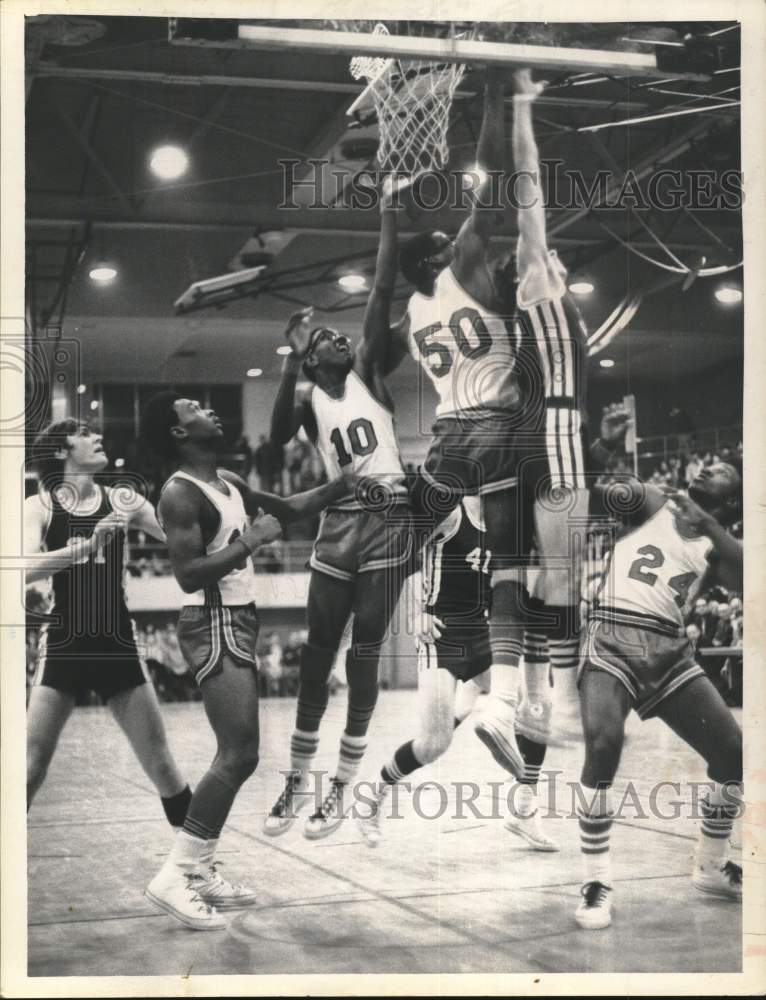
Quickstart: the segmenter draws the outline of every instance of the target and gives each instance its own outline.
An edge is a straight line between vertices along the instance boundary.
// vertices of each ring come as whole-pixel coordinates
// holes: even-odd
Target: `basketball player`
[[[582,424],[576,394],[578,348],[584,346],[586,333],[565,302],[564,270],[555,253],[548,250],[530,107],[542,88],[524,69],[515,74],[513,145],[517,177],[519,239],[514,261],[501,268],[489,267],[487,252],[495,216],[491,201],[478,200],[453,244],[441,233],[420,234],[402,249],[402,273],[416,288],[404,318],[389,330],[387,316],[380,316],[377,328],[390,336],[387,370],[393,369],[409,349],[422,365],[439,395],[434,436],[423,472],[447,494],[477,493],[483,497],[488,546],[492,552],[492,604],[490,623],[492,658],[492,694],[475,730],[501,766],[520,777],[525,765],[513,738],[524,622],[530,610],[522,579],[534,536],[543,564],[562,554],[569,556],[569,523],[588,516],[583,494]],[[576,595],[579,573],[560,570],[544,580],[531,626],[568,645],[564,654],[574,660],[577,647]],[[503,89],[492,75],[486,88],[484,119],[476,155],[485,170],[502,167]],[[520,716],[532,739],[544,739],[549,728],[550,702],[546,700],[544,670],[535,668],[527,671],[528,712],[523,705]],[[548,499],[564,492],[566,503],[552,504]],[[534,503],[543,485],[547,494],[543,502]]]
[[[264,823],[264,832],[274,837],[287,831],[309,799],[308,778],[319,743],[319,728],[329,699],[329,678],[348,620],[353,613],[351,646],[345,658],[348,687],[347,718],[336,769],[325,797],[305,823],[304,834],[309,839],[325,838],[343,822],[343,789],[356,775],[367,745],[366,735],[378,695],[378,665],[381,646],[402,588],[411,551],[411,527],[408,495],[395,430],[392,405],[370,334],[371,318],[379,309],[389,309],[396,275],[396,260],[382,265],[380,258],[366,311],[362,340],[355,354],[348,337],[327,326],[310,327],[311,309],[291,316],[286,333],[294,352],[285,359],[281,383],[272,416],[272,438],[284,444],[303,428],[318,450],[329,477],[349,469],[373,482],[368,501],[352,493],[325,510],[310,561],[311,572],[307,610],[308,639],[301,651],[296,722],[290,745],[290,766],[284,789]],[[392,199],[384,197],[381,205],[384,226],[391,225]],[[296,387],[300,371],[308,380],[308,387]]]
[[[489,691],[490,644],[487,619],[490,593],[488,569],[492,552],[486,548],[486,534],[478,497],[464,497],[428,539],[421,556],[423,625],[418,640],[418,698],[420,703],[421,731],[418,737],[400,746],[389,763],[383,767],[369,814],[359,819],[360,830],[369,846],[376,846],[380,842],[384,803],[391,787],[419,768],[437,759],[449,748],[455,727],[469,714],[479,693]],[[555,851],[559,849],[540,827],[536,796],[537,784],[547,749],[546,733],[536,739],[539,713],[530,710],[531,727],[520,713],[516,719],[516,740],[525,765],[512,799],[506,828],[538,851]],[[628,413],[619,405],[603,411],[601,434],[590,447],[593,463],[600,463],[623,439],[628,426]],[[546,635],[525,628],[523,650],[526,679],[531,675],[548,681],[551,666]],[[534,593],[537,568],[527,567],[528,586]],[[412,494],[417,497],[423,493],[415,489]],[[418,507],[413,510],[417,524]],[[458,695],[457,681],[462,682]]]
[[[203,410],[198,402],[167,390],[151,398],[142,417],[142,437],[159,456],[175,462],[177,469],[164,485],[158,506],[158,517],[165,531],[173,572],[186,597],[179,616],[178,636],[182,652],[199,686],[206,714],[217,739],[216,756],[193,794],[182,829],[177,833],[170,855],[145,892],[149,900],[187,926],[200,930],[216,930],[226,925],[219,911],[255,904],[254,890],[225,881],[217,871],[214,858],[218,840],[238,790],[257,768],[259,746],[256,647],[259,626],[255,602],[254,552],[281,535],[279,521],[311,516],[349,490],[348,482],[337,482],[285,499],[251,490],[241,478],[217,465],[223,438],[222,424],[212,410]]]
[[[430,536],[422,552],[422,625],[417,641],[418,667],[418,699],[420,707],[421,728],[418,737],[401,745],[381,771],[368,814],[357,821],[367,845],[375,848],[381,840],[381,823],[389,790],[421,767],[438,759],[450,746],[456,726],[467,716],[478,693],[488,687],[491,656],[487,618],[490,591],[489,574],[490,551],[486,547],[480,497],[464,497]],[[505,826],[538,851],[558,851],[557,845],[541,830],[536,805],[536,787],[546,748],[517,733],[517,741],[526,766],[518,787],[513,793],[512,808]],[[533,637],[525,635],[524,658],[542,654]],[[474,697],[458,699],[458,681],[463,689],[472,691]]]
[[[698,890],[727,899],[741,899],[741,867],[728,859],[729,836],[742,802],[742,734],[729,708],[696,660],[684,629],[684,613],[700,589],[716,583],[730,589],[742,589],[743,547],[724,528],[741,516],[742,484],[739,470],[732,463],[718,463],[702,470],[689,486],[688,493],[666,493],[651,485],[618,483],[602,489],[607,511],[624,511],[628,531],[614,546],[595,608],[591,610],[584,642],[580,692],[585,741],[585,759],[581,779],[586,805],[578,810],[584,873],[583,899],[575,914],[577,923],[585,929],[601,929],[611,924],[612,885],[609,842],[613,816],[611,788],[619,764],[626,718],[632,707],[642,719],[657,716],[706,760],[707,772],[715,787],[702,805],[702,822],[692,881]]]
[[[32,446],[41,486],[24,504],[25,553],[33,556],[26,574],[27,585],[46,579],[50,581],[48,622],[42,626],[37,669],[29,702],[27,720],[27,809],[43,781],[65,724],[79,696],[93,690],[108,707],[126,735],[141,766],[158,791],[168,822],[180,829],[192,794],[170,753],[155,691],[136,643],[135,625],[128,612],[123,584],[125,533],[129,526],[165,541],[151,505],[140,495],[123,487],[114,490],[96,483],[94,477],[109,465],[100,434],[72,417],[46,426]]]

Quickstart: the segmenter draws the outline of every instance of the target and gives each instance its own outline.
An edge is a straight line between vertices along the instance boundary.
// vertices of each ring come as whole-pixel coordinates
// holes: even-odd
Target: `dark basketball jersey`
[[[51,612],[60,622],[55,628],[65,628],[71,637],[117,636],[132,642],[132,630],[124,590],[124,533],[120,531],[104,540],[86,560],[69,568],[53,573],[51,580]],[[92,514],[84,515],[67,511],[56,498],[54,492],[50,494],[51,517],[42,541],[49,552],[66,547],[70,540],[77,538],[91,538],[97,522],[113,512],[113,508],[106,489],[98,485],[102,497],[97,508]]]
[[[491,552],[486,548],[484,527],[480,515],[478,498],[465,498],[440,526],[425,548],[423,562],[423,589],[425,610],[449,624],[484,618],[489,605],[490,587],[489,565]]]

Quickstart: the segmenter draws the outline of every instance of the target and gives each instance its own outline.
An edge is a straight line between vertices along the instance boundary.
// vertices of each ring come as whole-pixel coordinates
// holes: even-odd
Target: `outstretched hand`
[[[678,491],[666,490],[666,494],[674,504],[673,515],[676,527],[682,535],[691,535],[696,536],[708,534],[711,529],[715,527],[717,523],[711,514],[706,511],[686,494]]]
[[[285,332],[285,336],[295,355],[299,358],[303,358],[307,352],[311,329],[311,322],[314,310],[312,306],[308,306],[292,314],[289,318]]]
[[[535,100],[540,95],[547,85],[547,81],[532,81],[531,70],[527,68],[522,68],[514,72],[513,77],[515,95],[524,97],[529,100]]]

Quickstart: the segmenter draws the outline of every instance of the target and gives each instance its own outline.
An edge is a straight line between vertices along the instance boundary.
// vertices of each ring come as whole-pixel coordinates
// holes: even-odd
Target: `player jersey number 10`
[[[345,467],[353,461],[353,455],[361,457],[371,454],[376,448],[378,444],[378,439],[372,424],[367,418],[357,418],[349,424],[346,433],[346,441],[340,428],[335,427],[330,435],[330,440],[335,448],[340,466]]]
[[[455,342],[456,348],[464,358],[471,360],[487,355],[492,346],[492,337],[482,317],[477,310],[470,307],[463,307],[454,312],[450,319],[448,328]],[[454,364],[454,356],[452,347],[442,340],[436,341],[428,339],[445,327],[440,323],[435,323],[413,333],[413,338],[424,360],[435,378],[440,378],[448,374]]]

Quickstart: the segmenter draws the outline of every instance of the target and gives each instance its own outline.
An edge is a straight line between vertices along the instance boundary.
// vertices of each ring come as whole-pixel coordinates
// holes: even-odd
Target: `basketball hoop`
[[[453,95],[465,72],[466,64],[452,62],[438,63],[415,59],[358,56],[351,59],[350,72],[355,79],[367,79],[368,86],[350,108],[348,114],[358,113],[359,108],[372,102],[377,116],[380,136],[377,158],[380,167],[387,172],[412,176],[431,170],[444,168],[449,160],[449,148],[446,141]],[[377,24],[373,35],[389,35],[388,30],[384,24]]]

